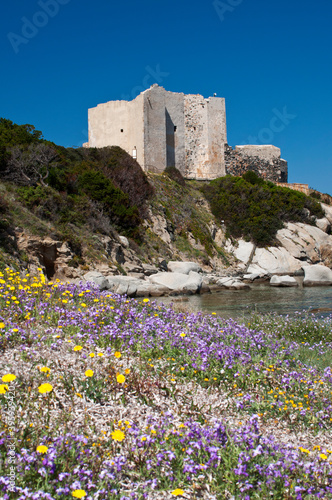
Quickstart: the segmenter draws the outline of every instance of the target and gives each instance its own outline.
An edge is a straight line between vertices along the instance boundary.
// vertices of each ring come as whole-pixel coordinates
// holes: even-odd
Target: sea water
[[[166,304],[173,303],[179,305],[183,302],[184,308],[194,312],[202,311],[208,313],[214,312],[223,317],[238,319],[248,316],[251,312],[266,313],[270,313],[275,312],[282,315],[292,315],[296,312],[300,312],[304,315],[308,313],[313,313],[319,317],[326,317],[332,315],[332,286],[305,287],[299,282],[300,287],[273,287],[268,284],[251,284],[249,290],[223,290],[219,292],[199,295],[167,297],[161,297],[157,300]]]

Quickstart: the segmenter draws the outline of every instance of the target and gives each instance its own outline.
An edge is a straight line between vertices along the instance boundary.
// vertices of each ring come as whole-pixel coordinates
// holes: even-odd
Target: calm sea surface
[[[267,284],[260,284],[252,285],[250,290],[235,291],[227,290],[211,294],[196,295],[185,297],[162,297],[157,300],[166,304],[172,303],[180,305],[182,301],[184,306],[195,312],[201,311],[209,313],[215,312],[222,317],[238,319],[242,318],[255,311],[262,313],[267,313],[276,312],[281,315],[292,314],[296,312],[313,312],[320,317],[326,317],[332,314],[332,286],[324,287],[309,287],[303,288],[299,279],[300,286],[296,288],[271,287]]]

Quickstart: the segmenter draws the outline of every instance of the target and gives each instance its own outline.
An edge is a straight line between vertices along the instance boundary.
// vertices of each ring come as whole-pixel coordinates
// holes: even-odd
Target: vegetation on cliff
[[[304,194],[287,188],[279,187],[271,182],[266,182],[253,172],[249,171],[241,177],[226,176],[212,181],[201,188],[210,204],[212,212],[219,221],[223,220],[227,228],[228,234],[236,238],[242,237],[253,242],[259,246],[273,245],[275,236],[278,230],[282,228],[285,222],[301,222],[314,225],[315,218],[320,218],[325,216],[321,206],[315,199]]]
[[[31,125],[17,125],[6,119],[0,119],[0,245],[6,252],[15,253],[15,227],[43,236],[51,235],[55,239],[68,242],[78,263],[85,265],[82,248],[87,245],[92,249],[95,245],[93,237],[100,235],[114,237],[115,231],[129,238],[131,247],[143,260],[151,262],[160,258],[173,259],[198,259],[203,264],[208,264],[211,258],[219,258],[220,262],[227,265],[229,260],[222,247],[216,244],[214,237],[224,221],[228,236],[243,237],[261,246],[273,244],[276,232],[288,221],[314,223],[315,217],[322,217],[323,213],[316,197],[308,197],[303,194],[265,182],[250,171],[241,178],[228,176],[209,182],[186,181],[176,168],[169,168],[161,175],[145,174],[137,162],[119,147],[79,149],[61,147],[43,139],[42,134]],[[90,252],[97,260],[101,255],[100,250]]]

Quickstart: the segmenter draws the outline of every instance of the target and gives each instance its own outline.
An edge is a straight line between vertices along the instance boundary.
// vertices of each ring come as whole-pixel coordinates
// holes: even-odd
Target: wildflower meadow
[[[135,300],[101,291],[92,284],[65,284],[47,281],[41,271],[39,276],[21,275],[7,267],[0,276],[0,498],[4,500],[84,498],[88,500],[181,498],[192,499],[332,499],[332,380],[331,363],[332,341],[332,318],[261,316],[254,315],[242,324],[213,315],[181,313],[149,299]]]

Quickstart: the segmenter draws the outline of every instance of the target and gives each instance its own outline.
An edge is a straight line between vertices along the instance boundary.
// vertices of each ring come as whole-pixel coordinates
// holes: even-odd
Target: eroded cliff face
[[[216,248],[223,248],[224,254],[222,259],[215,248],[211,255],[206,255],[204,245],[191,233],[187,233],[187,248],[179,248],[175,233],[179,230],[169,220],[163,210],[150,212],[145,228],[156,248],[155,257],[147,263],[141,252],[132,248],[128,239],[120,235],[106,236],[99,235],[98,245],[101,251],[101,259],[89,259],[89,247],[83,247],[82,252],[85,264],[77,265],[74,253],[67,242],[62,242],[49,237],[41,238],[21,232],[16,233],[16,242],[18,251],[25,255],[28,271],[35,275],[40,267],[49,279],[58,279],[62,281],[70,281],[83,279],[87,272],[98,272],[105,276],[124,274],[138,280],[145,279],[149,276],[167,270],[167,261],[188,261],[197,262],[205,273],[223,276],[243,276],[250,280],[269,277],[273,275],[295,275],[302,274],[305,267],[319,265],[332,269],[332,237],[329,233],[332,223],[332,207],[323,204],[326,216],[321,222],[325,231],[316,226],[300,223],[289,223],[277,233],[278,246],[257,249],[252,243],[241,240],[226,240],[224,230],[212,222],[209,227]],[[225,254],[229,260],[225,265]]]
[[[292,275],[301,274],[304,267],[319,264],[332,268],[332,236],[318,227],[301,223],[287,223],[285,228],[278,231],[276,238],[279,244],[279,247],[255,248],[253,244],[240,239],[235,242],[227,241],[226,248],[229,252],[234,254],[238,261],[238,270],[245,272],[247,276],[258,277],[269,276],[274,274],[283,275]],[[326,221],[329,222],[331,209],[327,206],[327,214]],[[326,230],[330,231],[330,226],[326,224]]]

